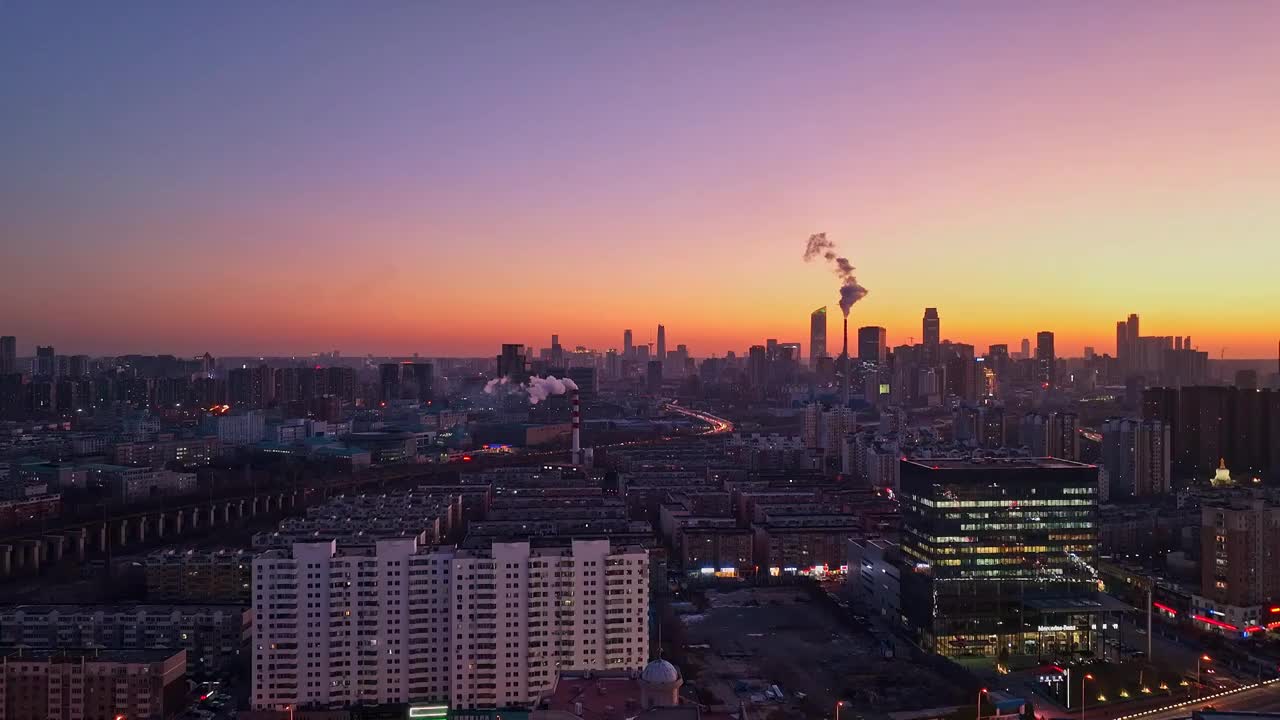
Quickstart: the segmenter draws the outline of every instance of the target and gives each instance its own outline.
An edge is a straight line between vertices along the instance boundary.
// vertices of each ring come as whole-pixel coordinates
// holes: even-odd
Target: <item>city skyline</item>
[[[0,119],[0,147],[9,168],[0,182],[0,333],[16,335],[25,356],[35,342],[87,353],[292,354],[338,347],[375,354],[486,355],[502,342],[530,342],[560,331],[573,344],[616,347],[619,327],[652,328],[660,318],[698,356],[743,350],[768,336],[805,342],[807,312],[836,302],[836,283],[799,257],[804,237],[824,231],[847,253],[871,293],[854,308],[850,324],[886,326],[891,346],[918,334],[921,307],[940,308],[944,337],[982,347],[1053,332],[1063,355],[1110,347],[1113,322],[1136,309],[1160,333],[1191,336],[1213,357],[1260,359],[1275,355],[1272,241],[1279,222],[1271,198],[1280,165],[1280,95],[1270,75],[1280,56],[1268,30],[1280,21],[1280,6],[1137,2],[1108,10],[993,2],[967,8],[821,8],[799,13],[761,5],[728,14],[718,6],[637,8],[409,6],[365,14],[317,4],[303,16],[286,8],[101,7],[11,6],[0,32],[1,89],[12,106],[32,109]]]
[[[500,338],[493,348],[480,344],[473,353],[433,352],[410,348],[383,352],[365,351],[359,348],[325,347],[295,351],[265,352],[261,351],[223,352],[208,347],[187,352],[178,352],[166,347],[147,345],[145,349],[129,348],[119,352],[96,352],[77,345],[63,346],[45,342],[38,337],[30,340],[16,337],[16,358],[34,360],[38,347],[48,347],[62,355],[87,355],[93,357],[109,357],[121,355],[173,355],[177,357],[197,357],[207,354],[217,357],[243,357],[302,358],[339,353],[341,357],[446,358],[479,358],[491,356],[499,346],[512,344]],[[979,354],[985,354],[989,347],[1001,345],[1016,349],[1020,343],[1030,342],[1030,350],[1021,350],[1028,357],[1034,356],[1037,336],[1046,333],[1050,336],[1050,344],[1067,351],[1054,350],[1058,358],[1087,357],[1087,351],[1116,358],[1118,338],[1062,342],[1062,335],[1053,330],[1034,331],[1018,339],[991,337],[990,341],[977,342],[965,337],[956,338],[947,335],[947,316],[937,308],[924,308],[939,312],[933,319],[941,325],[940,342],[972,345]],[[560,347],[571,349],[580,347],[589,352],[629,354],[628,345],[635,334],[631,328],[622,328],[614,332],[616,342],[604,338],[599,344],[577,341],[571,333],[565,335],[569,342],[560,342]],[[744,358],[751,346],[760,344],[767,338],[763,335],[745,339],[742,345],[704,351],[685,342],[665,342],[666,347],[688,346],[689,357],[723,357],[730,351]],[[810,346],[817,310],[809,315],[809,325],[804,331],[804,341],[799,333],[766,333],[770,339],[801,346],[801,357],[807,361],[813,359]],[[891,348],[904,345],[926,347],[925,328],[918,324],[917,329],[902,328],[903,335],[895,339],[890,329],[885,329],[885,348]],[[1248,361],[1275,363],[1280,350],[1273,344],[1269,356],[1246,357],[1228,353],[1222,357],[1197,343],[1187,346],[1207,353],[1210,360]],[[838,348],[832,350],[830,339],[835,332],[835,342],[840,345],[843,319],[838,313],[834,318],[829,317],[825,337],[825,356],[834,358],[840,354]],[[631,346],[647,346],[656,356],[660,336],[665,340],[666,324],[659,323],[649,337],[638,335]],[[552,332],[544,338],[516,344],[533,351],[551,349],[563,333]],[[879,329],[883,328],[863,319],[850,324],[856,350],[859,330],[868,328]],[[1184,336],[1180,333],[1170,334],[1159,330],[1147,339],[1177,341],[1179,349]],[[15,338],[11,335],[4,335],[6,342]],[[1130,319],[1142,313],[1129,313]]]

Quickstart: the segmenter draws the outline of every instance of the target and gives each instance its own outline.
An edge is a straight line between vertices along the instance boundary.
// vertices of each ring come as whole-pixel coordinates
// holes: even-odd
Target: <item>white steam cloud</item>
[[[537,404],[551,396],[562,395],[571,390],[577,390],[578,387],[574,381],[568,378],[557,378],[551,375],[545,378],[531,377],[527,384],[522,385],[511,382],[510,378],[504,377],[497,379],[493,379],[487,382],[483,391],[487,394],[495,394],[504,386],[509,386],[520,392],[527,394],[530,404]]]

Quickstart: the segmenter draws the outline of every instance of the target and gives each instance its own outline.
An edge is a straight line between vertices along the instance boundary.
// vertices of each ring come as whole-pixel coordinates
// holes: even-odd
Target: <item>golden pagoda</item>
[[[1229,469],[1226,467],[1224,458],[1220,458],[1220,463],[1211,482],[1213,487],[1226,487],[1234,484]]]

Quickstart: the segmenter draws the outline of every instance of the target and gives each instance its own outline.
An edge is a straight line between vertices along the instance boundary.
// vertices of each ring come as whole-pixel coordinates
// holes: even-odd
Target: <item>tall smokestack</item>
[[[580,433],[581,423],[580,400],[578,388],[574,388],[571,395],[572,409],[572,456],[573,462],[577,463],[581,454]]]
[[[843,348],[842,352],[847,362],[848,354],[848,318],[846,314],[843,320]]]

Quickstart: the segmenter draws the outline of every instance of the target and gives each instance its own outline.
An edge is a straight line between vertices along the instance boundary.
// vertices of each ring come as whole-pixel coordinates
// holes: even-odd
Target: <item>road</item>
[[[1153,632],[1149,661],[1164,668],[1182,673],[1194,674],[1197,658],[1209,651],[1188,638],[1178,635],[1175,630],[1156,620],[1153,624]],[[1145,632],[1145,616],[1138,616],[1136,623],[1127,615],[1122,618],[1121,627],[1121,637],[1125,646],[1146,652],[1148,645],[1148,638]],[[1237,673],[1231,669],[1215,663],[1206,663],[1204,667],[1246,683],[1257,678]],[[1212,673],[1205,673],[1202,677],[1205,682],[1211,682],[1215,680]]]
[[[669,403],[664,407],[669,411],[699,420],[710,425],[710,429],[702,434],[709,435],[721,434],[732,432],[734,428],[732,422],[707,413],[686,408],[674,403]]]
[[[1190,717],[1193,711],[1209,706],[1221,711],[1229,711],[1272,712],[1280,710],[1280,681],[1272,680],[1263,685],[1218,696],[1211,696],[1198,701],[1192,701],[1168,709],[1149,711],[1112,718],[1110,720],[1177,720]]]

